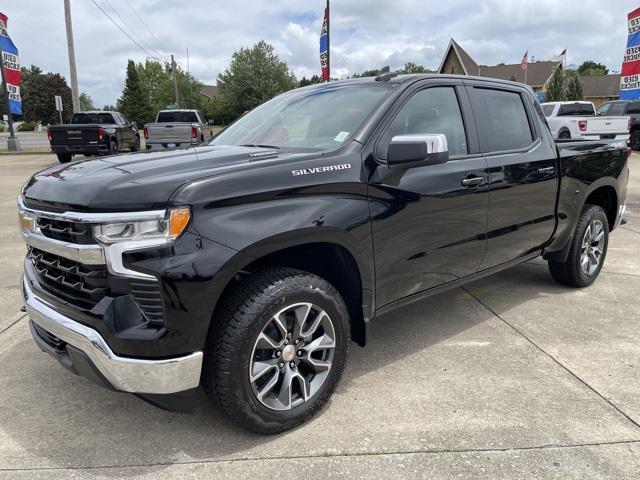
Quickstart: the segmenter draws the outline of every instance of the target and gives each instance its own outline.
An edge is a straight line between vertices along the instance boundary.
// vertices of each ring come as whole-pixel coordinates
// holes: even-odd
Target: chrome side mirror
[[[447,140],[445,134],[410,134],[408,135],[400,135],[393,137],[389,145],[387,161],[390,166],[395,165],[417,163],[420,165],[432,165],[444,163],[448,161],[449,157]]]

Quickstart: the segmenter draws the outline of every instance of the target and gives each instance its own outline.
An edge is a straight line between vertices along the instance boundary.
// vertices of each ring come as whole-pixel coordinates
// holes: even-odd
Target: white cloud
[[[537,58],[546,59],[567,47],[569,64],[591,59],[607,64],[612,69],[619,69],[626,42],[626,13],[638,6],[635,0],[564,0],[540,0],[536,2],[509,0],[452,0],[445,2],[417,0],[341,0],[332,2],[332,76],[344,77],[363,70],[389,65],[394,68],[411,61],[436,69],[450,37],[456,38],[478,63],[518,62],[526,49]],[[109,12],[108,1],[143,40],[164,58],[173,52],[181,66],[186,67],[186,49],[189,48],[191,72],[204,83],[214,83],[218,73],[227,66],[233,51],[263,39],[271,43],[297,76],[319,74],[318,38],[325,0],[281,0],[274,2],[259,0],[235,0],[231,2],[196,0],[95,0]],[[71,0],[80,89],[90,94],[98,105],[115,102],[122,89],[127,58],[143,62],[146,55],[108,21],[90,0]],[[36,64],[45,70],[59,72],[68,78],[68,65],[62,1],[21,0],[7,3],[0,9],[9,16],[9,31],[20,50],[22,65]],[[132,11],[130,3],[154,33],[149,32]]]

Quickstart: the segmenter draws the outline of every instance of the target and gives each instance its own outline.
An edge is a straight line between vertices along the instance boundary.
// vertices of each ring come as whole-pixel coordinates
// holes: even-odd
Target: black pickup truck
[[[555,144],[532,90],[522,84],[478,78],[441,75],[386,75],[327,83],[286,92],[250,112],[215,137],[208,146],[88,160],[46,169],[26,182],[18,201],[23,235],[28,247],[22,287],[34,341],[69,369],[117,391],[130,392],[162,407],[187,410],[199,385],[230,419],[258,433],[277,433],[302,423],[323,407],[341,377],[351,342],[365,346],[370,320],[393,309],[538,257],[547,258],[552,278],[565,285],[586,288],[597,278],[605,259],[610,232],[620,224],[625,209],[629,149],[610,140]]]
[[[52,151],[56,153],[60,163],[67,163],[71,161],[74,154],[81,154],[88,156],[102,154],[116,155],[121,149],[127,148],[131,151],[138,151],[140,147],[140,136],[136,124],[131,122],[118,112],[106,111],[86,111],[73,114],[70,124],[55,125],[48,127],[48,137]]]

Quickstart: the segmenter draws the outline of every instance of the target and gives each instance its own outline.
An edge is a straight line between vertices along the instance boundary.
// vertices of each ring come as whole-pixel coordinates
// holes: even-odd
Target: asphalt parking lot
[[[56,160],[52,155],[0,156],[0,239],[2,243],[0,289],[0,478],[239,478],[252,477],[329,478],[347,476],[351,478],[580,478],[625,479],[640,477],[640,154],[631,158],[632,175],[629,185],[628,223],[612,235],[605,267],[598,281],[589,289],[575,290],[554,284],[543,261],[537,260],[378,318],[372,325],[369,347],[354,348],[344,377],[327,408],[311,422],[291,432],[271,437],[255,436],[229,425],[206,401],[203,393],[196,413],[189,415],[167,413],[128,395],[107,391],[67,372],[37,348],[30,336],[18,285],[24,247],[17,230],[15,196],[28,176]]]

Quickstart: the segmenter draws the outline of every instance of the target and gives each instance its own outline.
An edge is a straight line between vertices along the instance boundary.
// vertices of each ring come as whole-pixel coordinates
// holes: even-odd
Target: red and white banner
[[[629,100],[640,99],[640,8],[638,8],[628,14],[628,37],[627,46],[622,66],[621,74],[620,93],[620,99]]]
[[[12,114],[21,115],[22,110],[20,90],[21,78],[19,58],[18,51],[8,34],[7,26],[8,22],[8,17],[4,14],[0,12],[0,50],[2,53],[2,64],[9,102],[9,107]]]

